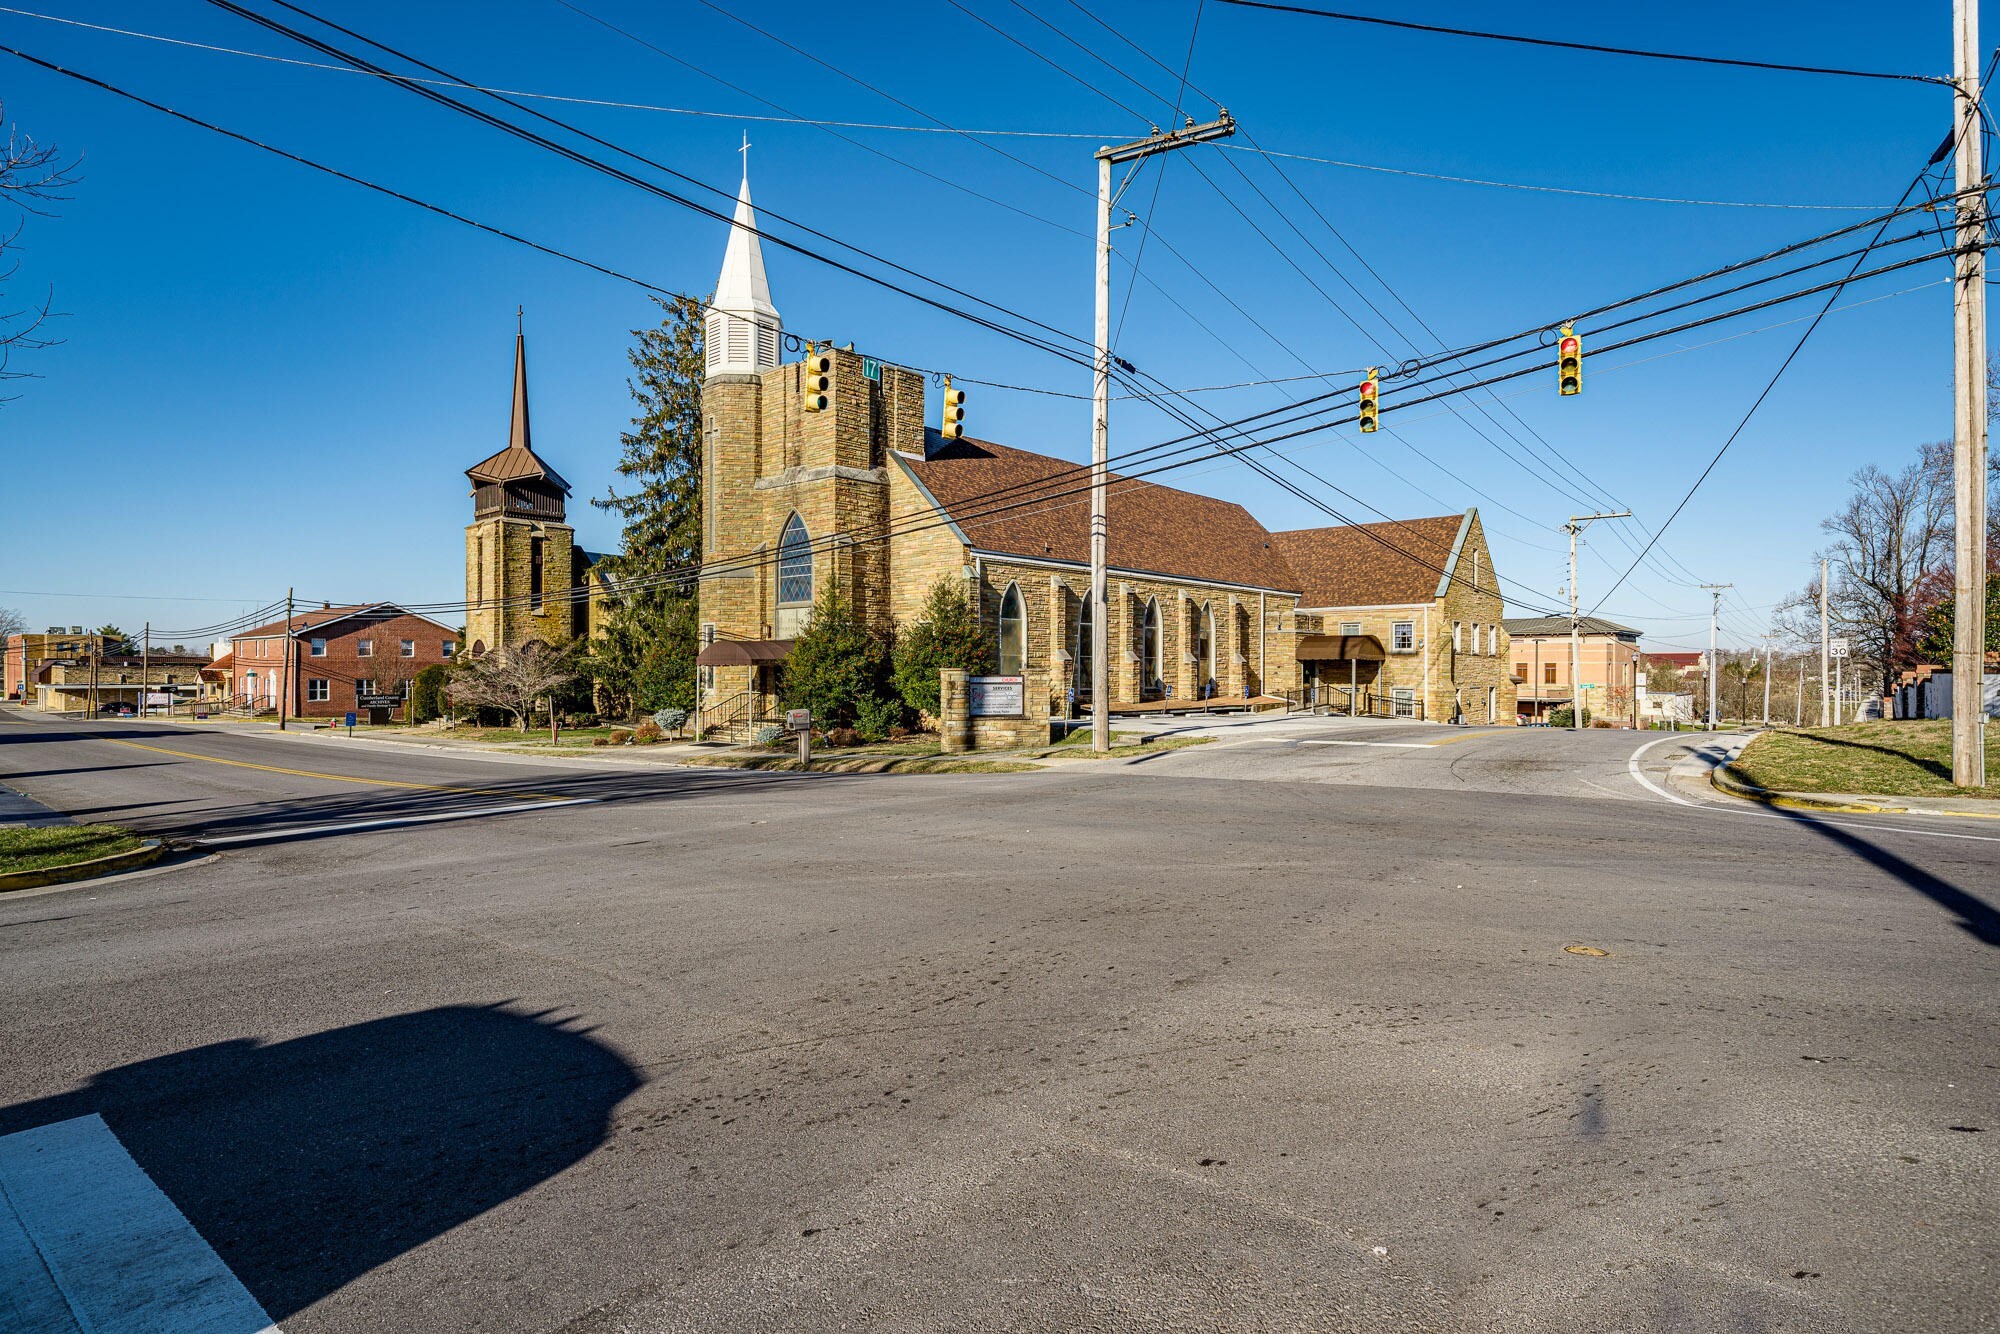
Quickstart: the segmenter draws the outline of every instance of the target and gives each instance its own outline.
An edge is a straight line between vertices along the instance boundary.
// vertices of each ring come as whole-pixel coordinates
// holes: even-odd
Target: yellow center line
[[[404,789],[552,801],[566,799],[554,795],[518,792],[332,774],[216,757],[113,738],[97,738],[115,744],[176,757],[267,772],[338,782]]]
[[[1454,744],[1461,742],[1499,734],[1508,729],[1492,729],[1449,738],[1432,743],[1430,743],[1433,747]]]

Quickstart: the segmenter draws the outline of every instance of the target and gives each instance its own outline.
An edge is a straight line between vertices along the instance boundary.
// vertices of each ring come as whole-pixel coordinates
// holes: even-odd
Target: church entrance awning
[[[1296,652],[1296,660],[1300,662],[1331,661],[1383,661],[1387,657],[1379,639],[1371,635],[1336,635],[1314,634],[1303,636],[1299,641]]]
[[[754,666],[780,663],[788,656],[793,646],[793,640],[718,640],[699,651],[696,665],[709,667],[728,666]]]

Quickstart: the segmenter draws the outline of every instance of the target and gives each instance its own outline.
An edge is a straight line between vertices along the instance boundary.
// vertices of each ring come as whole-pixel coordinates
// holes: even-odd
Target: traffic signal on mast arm
[[[802,386],[804,411],[815,412],[826,410],[830,405],[830,394],[832,383],[833,360],[830,353],[823,351],[810,351],[805,359]]]
[[[1561,327],[1558,345],[1559,395],[1570,396],[1580,393],[1581,383],[1583,351],[1580,337],[1576,335],[1571,325],[1566,324]]]
[[[1379,430],[1379,413],[1377,368],[1370,367],[1359,387],[1358,410],[1358,430],[1363,433],[1370,433]]]
[[[948,440],[962,439],[965,395],[963,390],[953,388],[951,379],[947,376],[944,380],[941,415],[940,435]]]

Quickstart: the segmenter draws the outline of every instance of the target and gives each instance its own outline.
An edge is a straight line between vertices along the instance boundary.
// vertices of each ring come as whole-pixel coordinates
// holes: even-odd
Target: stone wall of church
[[[1213,618],[1212,678],[1215,696],[1234,697],[1298,689],[1298,665],[1295,659],[1296,598],[1289,594],[1266,594],[1169,579],[1124,577],[1114,573],[1107,583],[1109,696],[1115,705],[1168,696],[1177,701],[1201,698],[1206,664],[1197,657],[1204,608]],[[980,556],[976,582],[982,626],[998,643],[1000,607],[1010,585],[1020,588],[1025,618],[1025,672],[1047,679],[1057,713],[1067,706],[1072,685],[1079,687],[1079,618],[1089,586],[1088,572]],[[1159,647],[1154,664],[1142,662],[1147,605],[1157,607]]]
[[[577,577],[573,530],[568,525],[506,518],[488,518],[466,528],[467,649],[512,647],[533,640],[559,644],[571,639],[579,622],[571,592]],[[541,539],[542,601],[531,602],[536,538]]]

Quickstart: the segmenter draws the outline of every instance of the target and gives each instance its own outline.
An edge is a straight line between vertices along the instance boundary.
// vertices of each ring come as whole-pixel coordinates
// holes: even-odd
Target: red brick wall
[[[330,623],[323,629],[309,625],[296,633],[290,712],[295,716],[336,718],[357,707],[356,684],[373,679],[382,693],[391,693],[396,682],[412,680],[420,669],[448,661],[443,646],[446,640],[457,641],[457,632],[408,613],[380,619],[351,618]],[[250,640],[235,641],[237,689],[241,690],[246,671],[257,671],[260,681],[283,669],[282,650],[275,641],[273,657],[257,657]],[[327,681],[326,700],[310,698],[314,680]],[[326,640],[324,656],[311,656],[311,640],[317,636]],[[414,641],[414,656],[401,657],[400,644],[405,638]],[[372,656],[363,657],[360,650],[362,640],[372,641]]]

